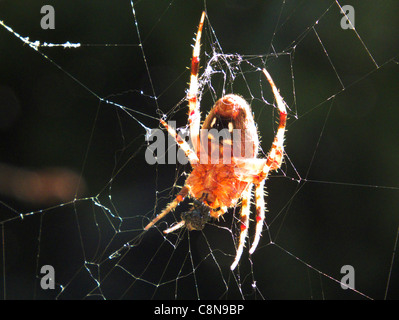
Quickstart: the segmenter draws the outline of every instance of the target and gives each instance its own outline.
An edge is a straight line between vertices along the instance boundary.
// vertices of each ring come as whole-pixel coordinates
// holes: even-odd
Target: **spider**
[[[181,221],[163,232],[166,234],[185,226],[188,230],[201,230],[211,218],[219,219],[228,209],[237,206],[241,199],[240,222],[240,234],[235,258],[230,268],[234,270],[238,264],[242,255],[248,233],[251,193],[255,186],[256,222],[254,239],[249,250],[250,255],[254,252],[259,242],[265,217],[264,189],[266,180],[270,171],[276,170],[281,167],[284,151],[284,138],[287,115],[285,103],[266,68],[262,70],[272,89],[279,111],[279,125],[271,148],[266,158],[257,158],[259,146],[259,137],[250,106],[242,97],[234,94],[225,95],[217,101],[202,124],[200,140],[200,108],[198,98],[198,78],[201,35],[205,17],[205,10],[201,17],[196,37],[191,64],[191,74],[188,95],[189,108],[188,122],[192,147],[184,140],[162,118],[160,121],[184,152],[190,163],[192,170],[186,180],[184,185],[173,201],[144,228],[146,231],[173,210],[187,197],[195,199],[191,210],[181,215]],[[227,129],[230,133],[236,130],[240,130],[241,134],[239,141],[246,148],[245,155],[235,153],[231,156],[229,164],[221,161],[214,163],[209,161],[210,155],[216,150],[223,155],[225,144],[221,144],[219,140],[215,141],[211,134],[202,139],[202,130]],[[224,143],[235,145],[231,140],[224,139]],[[207,160],[202,162],[205,153]]]

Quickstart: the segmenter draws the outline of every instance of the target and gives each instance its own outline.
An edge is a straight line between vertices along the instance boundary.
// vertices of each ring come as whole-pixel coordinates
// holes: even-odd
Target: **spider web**
[[[22,13],[20,1],[0,2],[1,128],[0,204],[1,254],[0,295],[2,299],[314,299],[398,299],[399,279],[397,249],[399,224],[397,199],[399,194],[397,162],[399,153],[396,104],[398,81],[397,3],[391,0],[380,3],[351,1],[355,14],[354,29],[341,28],[343,1],[317,1],[219,2],[143,1],[96,1],[95,5],[85,1],[75,1],[73,5],[57,2],[29,1]],[[212,221],[200,232],[179,231],[165,236],[162,231],[177,221],[188,206],[189,200],[145,234],[142,228],[173,199],[184,183],[190,167],[180,164],[148,164],[145,160],[148,138],[159,127],[159,119],[175,120],[181,133],[187,130],[187,93],[193,39],[203,9],[207,11],[202,42],[200,82],[202,118],[220,96],[229,93],[240,94],[251,104],[261,137],[262,157],[268,152],[275,132],[277,111],[270,88],[261,71],[266,66],[289,107],[288,114],[285,163],[266,181],[267,214],[262,239],[252,257],[245,250],[238,269],[230,272],[239,230],[237,223],[238,208],[231,208],[220,221]],[[55,30],[42,30],[40,8],[48,3],[55,8]],[[43,290],[41,267],[51,265],[55,271],[55,288]],[[351,265],[355,272],[355,287],[346,289],[341,267]],[[252,240],[254,225],[251,221],[248,241]],[[175,146],[168,146],[168,152],[176,152]]]

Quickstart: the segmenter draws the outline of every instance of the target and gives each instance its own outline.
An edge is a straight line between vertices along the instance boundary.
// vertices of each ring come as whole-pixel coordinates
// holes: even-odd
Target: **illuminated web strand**
[[[51,43],[43,42],[43,43],[38,40],[34,41],[30,41],[28,37],[24,37],[19,34],[19,33],[15,32],[12,28],[8,26],[1,20],[0,21],[0,25],[1,25],[15,36],[35,50],[38,51],[39,46],[40,47],[62,47],[66,49],[74,48],[78,48],[82,45],[79,43],[72,43],[68,41],[64,43]]]
[[[349,19],[339,2],[336,0],[336,3],[340,9],[340,10],[345,16],[347,20],[351,26],[353,31],[354,32],[369,56],[376,68],[379,68],[379,66],[368,48],[353,25],[352,24],[351,20]]]
[[[106,103],[114,105],[120,108],[124,111],[128,113],[135,121],[145,129],[147,137],[151,134],[151,129],[146,126],[129,112],[139,113],[138,114],[153,118],[141,112],[134,110],[126,108],[112,101],[102,98],[87,86],[80,81],[70,73],[64,69],[53,60],[45,54],[38,49],[44,47],[62,47],[65,49],[75,49],[80,47],[83,45],[80,43],[72,43],[68,41],[64,43],[53,43],[41,42],[38,40],[34,41],[30,41],[28,37],[24,37],[15,31],[1,20],[0,19],[0,23],[4,28],[30,47],[40,54],[68,76],[98,99]]]

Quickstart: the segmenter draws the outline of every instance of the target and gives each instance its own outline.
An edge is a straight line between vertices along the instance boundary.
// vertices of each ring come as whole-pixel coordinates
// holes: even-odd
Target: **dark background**
[[[354,6],[356,32],[340,28],[341,15],[336,1],[135,1],[135,18],[129,1],[15,1],[0,1],[0,19],[22,37],[52,43],[82,43],[78,49],[40,47],[38,53],[0,25],[0,194],[1,258],[0,297],[4,299],[321,299],[399,299],[399,268],[395,242],[399,226],[398,115],[398,23],[399,3],[395,1],[340,1]],[[251,103],[262,138],[263,151],[267,152],[273,137],[275,109],[261,100],[273,101],[269,87],[256,68],[267,67],[290,108],[286,144],[287,157],[284,166],[267,181],[267,224],[260,245],[250,261],[245,251],[238,273],[231,273],[229,267],[234,257],[234,210],[225,215],[225,220],[208,226],[201,232],[163,237],[159,231],[166,228],[166,221],[143,236],[140,229],[171,200],[183,183],[188,167],[172,165],[149,165],[144,161],[146,128],[159,128],[159,118],[164,114],[182,127],[186,124],[186,105],[185,101],[193,39],[201,12],[206,7],[208,17],[203,35],[202,67],[215,48],[226,53],[239,53],[245,60],[236,78],[225,83],[216,76],[212,83],[215,93],[205,87],[202,106],[205,115],[213,98],[227,92],[239,93]],[[55,266],[57,289],[44,291],[40,287],[40,267],[46,264]],[[55,30],[42,30],[40,8],[47,3],[55,8]],[[352,265],[355,270],[355,291],[340,289],[342,265]],[[128,246],[114,259],[107,258],[127,242]],[[179,218],[179,213],[165,220],[170,223]]]

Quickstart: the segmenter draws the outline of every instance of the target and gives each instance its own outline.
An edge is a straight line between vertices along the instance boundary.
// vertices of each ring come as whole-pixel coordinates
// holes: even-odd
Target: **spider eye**
[[[193,207],[188,211],[181,214],[181,218],[185,221],[185,225],[188,230],[202,230],[210,219],[211,218],[210,213],[210,208],[203,203],[203,202],[195,200],[193,204]]]

